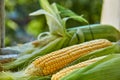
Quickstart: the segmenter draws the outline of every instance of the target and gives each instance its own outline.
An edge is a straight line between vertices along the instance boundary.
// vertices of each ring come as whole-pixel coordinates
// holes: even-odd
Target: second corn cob
[[[120,80],[120,54],[109,54],[111,55],[106,55],[106,57],[94,63],[87,66],[82,67],[84,68],[79,68],[62,77],[58,80]]]
[[[68,74],[72,72],[77,69],[82,68],[91,64],[104,58],[106,56],[101,56],[103,57],[99,57],[85,61],[72,66],[68,67],[67,67],[64,69],[58,72],[52,76],[51,80],[58,80],[62,77],[63,77]]]
[[[62,49],[51,53],[41,57],[32,62],[33,63],[29,66],[28,67],[25,71],[26,74],[31,75],[38,75],[42,76],[44,75],[48,75],[52,74],[66,66],[70,63],[79,58],[79,57],[84,55],[88,53],[96,50],[99,49],[110,46],[111,45],[113,44],[109,41],[105,39],[97,39],[99,40],[95,40],[87,42],[77,45],[76,45]]]

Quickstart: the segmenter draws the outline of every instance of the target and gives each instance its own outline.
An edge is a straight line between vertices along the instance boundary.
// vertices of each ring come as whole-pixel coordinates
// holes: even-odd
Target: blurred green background
[[[40,16],[34,17],[29,16],[29,13],[33,12],[39,9],[40,9],[39,0],[5,0],[6,18],[6,24],[5,22],[6,29],[6,33],[5,44],[6,46],[10,46],[20,44],[22,44],[36,39],[39,33],[46,31],[48,31],[48,28],[46,23],[45,20],[44,16]],[[87,19],[90,24],[100,23],[100,19],[102,6],[103,1],[101,0],[49,0],[50,4],[51,3],[55,2],[65,7],[70,9],[76,13],[80,15],[83,15],[85,19]],[[72,21],[72,23],[71,25],[71,21],[70,21],[67,27],[83,25],[84,24],[79,24],[78,22]]]

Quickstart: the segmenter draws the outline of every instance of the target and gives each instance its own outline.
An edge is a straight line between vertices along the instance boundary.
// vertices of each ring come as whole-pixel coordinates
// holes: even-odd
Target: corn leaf
[[[86,24],[89,24],[88,21],[85,18],[84,19],[82,15],[81,16],[78,15],[72,11],[61,6],[61,5],[57,4],[58,9],[60,11],[61,16],[66,17],[68,21],[68,19],[72,19],[78,21],[78,22],[86,23]],[[66,19],[65,20],[66,20]]]
[[[41,7],[47,12],[52,15],[53,17],[50,17],[51,16],[45,15],[47,20],[47,24],[48,24],[50,32],[53,34],[55,34],[55,35],[65,36],[66,35],[66,30],[65,30],[65,27],[63,26],[63,24],[62,24],[62,20],[59,14],[59,12],[56,6],[56,4],[55,3],[51,5],[48,3],[48,0],[39,0],[40,2]],[[53,18],[54,17],[54,18]]]

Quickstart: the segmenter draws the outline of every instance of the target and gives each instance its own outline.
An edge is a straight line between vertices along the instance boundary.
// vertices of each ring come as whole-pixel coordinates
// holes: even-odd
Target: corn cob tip
[[[25,74],[30,75],[37,75],[42,76],[43,73],[42,72],[41,68],[36,68],[34,64],[30,64],[27,68],[26,70],[25,68]]]

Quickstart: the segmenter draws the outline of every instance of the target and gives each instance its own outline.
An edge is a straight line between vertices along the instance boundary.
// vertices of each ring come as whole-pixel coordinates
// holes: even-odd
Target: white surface
[[[103,0],[103,5],[101,19],[101,24],[109,24],[114,26],[118,29],[120,30],[120,0]]]

